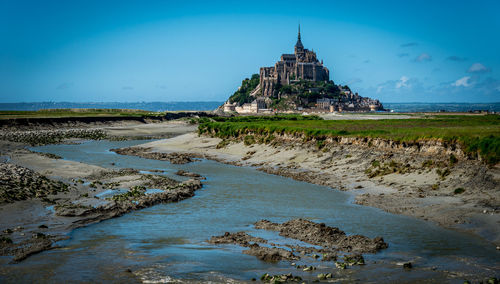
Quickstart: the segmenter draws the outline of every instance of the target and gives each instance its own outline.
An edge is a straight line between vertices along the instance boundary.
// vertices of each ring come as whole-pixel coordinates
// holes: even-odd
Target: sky
[[[500,1],[424,1],[355,1],[165,1],[95,1],[91,0],[53,1],[0,0],[0,102],[35,102],[50,101],[89,102],[188,101],[224,101],[238,88],[242,80],[258,72],[260,67],[274,65],[282,53],[292,53],[297,37],[297,29],[300,21],[302,41],[306,49],[314,50],[330,71],[330,78],[337,84],[348,85],[362,96],[372,97],[385,102],[500,102]]]

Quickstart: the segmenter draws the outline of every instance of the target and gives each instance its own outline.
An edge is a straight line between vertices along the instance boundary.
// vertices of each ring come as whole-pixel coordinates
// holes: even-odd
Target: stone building
[[[323,61],[319,62],[314,51],[312,51],[305,49],[301,41],[300,26],[299,24],[298,37],[294,50],[294,54],[282,54],[280,60],[276,63],[274,67],[260,67],[260,84],[259,86],[263,96],[268,97],[272,96],[279,85],[286,85],[291,83],[289,82],[297,81],[300,79],[314,81],[329,81],[329,70],[323,66]]]
[[[256,99],[250,103],[246,103],[241,106],[236,106],[234,103],[234,108],[233,110],[237,112],[242,114],[247,113],[254,113],[265,112],[267,111],[266,106],[265,100],[261,98]],[[226,103],[224,106],[224,112],[228,112],[232,110],[228,107],[228,111],[226,111]]]

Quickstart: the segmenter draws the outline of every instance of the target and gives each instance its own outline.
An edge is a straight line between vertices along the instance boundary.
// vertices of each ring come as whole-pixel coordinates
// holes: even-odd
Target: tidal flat
[[[98,126],[108,137],[102,140],[88,140],[76,137],[65,139],[63,143],[31,146],[21,142],[2,141],[2,155],[7,166],[22,168],[33,181],[36,174],[67,185],[65,190],[16,197],[1,204],[3,251],[0,278],[3,282],[58,282],[70,279],[75,281],[156,282],[247,282],[253,279],[265,281],[278,280],[331,281],[417,282],[424,280],[447,282],[479,281],[498,276],[500,261],[498,247],[498,186],[497,169],[477,160],[470,160],[457,155],[457,161],[450,167],[448,152],[441,156],[439,150],[428,155],[395,146],[390,152],[352,141],[325,144],[319,148],[317,141],[297,141],[291,138],[260,143],[255,135],[253,142],[246,138],[222,139],[214,135],[196,133],[199,125],[185,120],[156,123],[121,122]],[[331,234],[336,240],[345,238],[368,244],[380,237],[385,245],[372,251],[354,250],[346,246],[323,244],[300,233]],[[28,258],[18,259],[6,249],[12,244],[38,244]],[[216,236],[231,236],[240,232],[251,237],[229,243],[216,243],[209,241]],[[187,183],[197,185],[181,195],[187,198],[173,198],[174,186]],[[451,172],[443,178],[436,172],[445,160]],[[113,202],[125,211],[102,211]],[[262,230],[263,218],[274,225],[275,230]],[[149,200],[153,194],[169,195],[155,203]],[[129,140],[133,137],[151,137],[153,132],[156,140]],[[465,192],[453,193],[458,184],[462,184]],[[429,158],[436,162],[430,166],[422,166]],[[474,180],[473,170],[480,179]],[[431,189],[437,181],[440,187]],[[253,253],[242,253],[249,248]]]

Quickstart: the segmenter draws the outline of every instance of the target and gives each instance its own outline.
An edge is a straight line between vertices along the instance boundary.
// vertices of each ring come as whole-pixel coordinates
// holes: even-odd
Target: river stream
[[[158,205],[75,230],[70,235],[70,239],[59,243],[60,248],[37,254],[18,264],[9,265],[12,273],[8,280],[27,282],[35,281],[64,282],[68,280],[90,282],[141,282],[210,281],[231,282],[248,281],[263,274],[294,273],[311,282],[320,271],[334,272],[334,280],[392,282],[418,282],[422,280],[461,282],[470,275],[495,276],[500,265],[500,254],[491,244],[474,235],[441,228],[430,223],[404,216],[390,214],[374,208],[355,205],[351,194],[333,189],[260,172],[253,168],[228,165],[208,160],[204,160],[178,166],[168,162],[115,154],[108,149],[130,146],[148,141],[86,141],[77,145],[50,145],[31,148],[37,151],[52,153],[67,159],[109,168],[132,168],[144,171],[153,170],[164,170],[166,175],[180,180],[184,179],[173,174],[180,169],[200,174],[206,178],[201,189],[197,191],[195,197],[176,203]],[[316,272],[305,272],[297,269],[288,262],[270,263],[261,261],[253,256],[242,254],[242,247],[231,245],[213,245],[205,242],[212,236],[229,232],[245,231],[252,235],[265,237],[278,244],[284,240],[278,234],[254,229],[252,224],[260,219],[282,222],[296,218],[303,218],[337,227],[349,234],[361,234],[370,237],[382,236],[390,247],[375,254],[365,254],[366,265],[353,267],[343,271],[336,269],[333,263],[307,260],[320,268]],[[403,270],[401,263],[411,261],[415,267],[411,270]]]

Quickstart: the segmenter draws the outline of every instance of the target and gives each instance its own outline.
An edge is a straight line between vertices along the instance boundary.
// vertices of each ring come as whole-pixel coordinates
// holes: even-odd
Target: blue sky
[[[260,66],[273,66],[282,53],[292,53],[297,35],[297,23],[301,23],[302,41],[305,47],[314,50],[330,71],[330,76],[336,83],[347,84],[361,95],[377,98],[384,102],[500,102],[500,1],[306,1],[174,1],[94,1],[90,0],[56,1],[0,0],[0,102],[69,101],[75,102],[102,101],[223,101],[234,92],[244,78],[258,72]]]

